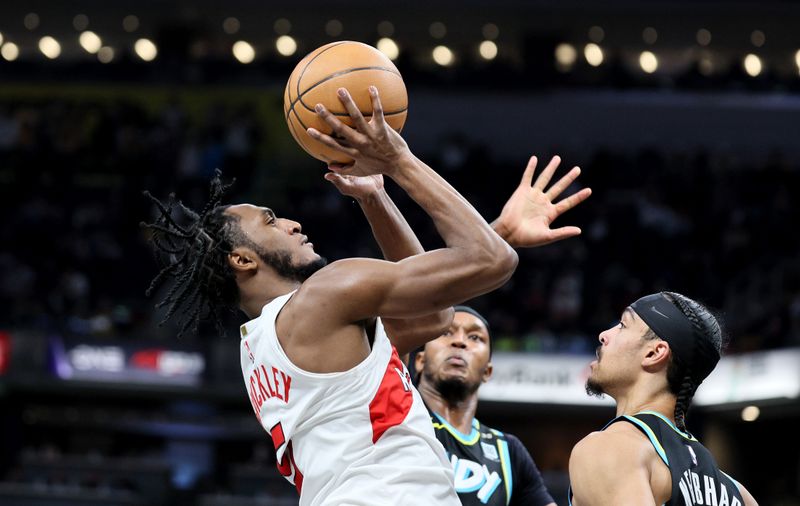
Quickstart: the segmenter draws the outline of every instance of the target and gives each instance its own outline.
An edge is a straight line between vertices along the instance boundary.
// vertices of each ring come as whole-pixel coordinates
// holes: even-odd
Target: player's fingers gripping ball
[[[378,89],[386,123],[399,133],[407,117],[408,101],[407,92],[401,75],[390,59],[372,46],[352,41],[340,41],[328,44],[311,52],[300,61],[289,78],[284,95],[284,112],[290,132],[301,147],[312,156],[327,163],[349,164],[352,160],[345,154],[309,136],[306,129],[312,127],[325,134],[332,134],[332,127],[316,114],[315,105],[320,103],[346,125],[353,126],[353,122],[337,94],[337,89],[346,88],[364,118],[369,122],[372,112],[372,101],[369,91],[371,85]]]

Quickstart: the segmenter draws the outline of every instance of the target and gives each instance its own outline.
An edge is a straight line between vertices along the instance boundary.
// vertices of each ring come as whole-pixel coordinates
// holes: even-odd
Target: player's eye
[[[475,334],[471,334],[469,337],[469,339],[476,341],[480,341],[481,339],[481,337],[479,335]]]
[[[621,321],[619,321],[618,324],[618,326],[622,329],[626,328],[623,322]]]

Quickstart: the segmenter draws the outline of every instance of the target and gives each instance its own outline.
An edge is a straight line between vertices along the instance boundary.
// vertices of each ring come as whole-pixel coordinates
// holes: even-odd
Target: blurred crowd
[[[357,206],[322,179],[322,166],[309,158],[287,172],[276,154],[262,149],[270,134],[252,107],[213,103],[193,118],[178,98],[152,111],[140,102],[51,99],[0,101],[0,185],[3,225],[0,235],[0,326],[69,334],[130,338],[174,335],[174,327],[156,328],[159,315],[144,292],[157,267],[138,222],[153,217],[153,210],[140,193],[146,188],[162,198],[174,190],[189,206],[202,207],[207,183],[215,168],[221,168],[225,178],[238,178],[229,201],[245,199],[276,207],[277,213],[298,219],[320,253],[332,260],[353,255],[380,255]],[[584,168],[578,184],[593,187],[593,197],[555,224],[576,224],[583,229],[582,237],[520,253],[520,266],[509,284],[473,302],[492,322],[497,349],[580,353],[593,351],[598,332],[614,324],[625,306],[640,296],[658,290],[674,290],[705,302],[722,314],[734,352],[800,345],[800,242],[791,225],[800,217],[792,196],[800,193],[800,167],[788,165],[778,154],[752,165],[718,152],[665,152],[655,148],[631,154],[597,149]],[[456,134],[441,141],[438,152],[418,154],[451,181],[491,221],[518,182],[526,160],[497,160],[486,146],[470,144]],[[389,188],[427,248],[441,244],[429,220],[403,194]],[[201,339],[210,338],[211,326],[201,328]],[[559,153],[569,165],[571,153]],[[232,330],[239,316],[231,314]],[[541,159],[554,153],[539,152]]]

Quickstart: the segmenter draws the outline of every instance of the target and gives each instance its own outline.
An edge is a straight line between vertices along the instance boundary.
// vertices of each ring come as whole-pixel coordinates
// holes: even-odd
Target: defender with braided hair
[[[587,393],[594,395],[609,394],[616,402],[617,416],[600,431],[588,435],[575,446],[570,457],[570,504],[577,506],[612,505],[723,506],[757,506],[755,499],[744,487],[720,470],[711,453],[686,430],[686,415],[697,388],[713,370],[719,360],[723,343],[723,334],[719,322],[707,308],[695,301],[675,292],[661,292],[643,297],[626,308],[618,325],[600,334],[596,360],[590,364],[591,372],[586,385]]]
[[[301,505],[458,505],[452,469],[432,429],[427,412],[398,354],[405,354],[444,331],[452,318],[452,305],[497,288],[509,278],[517,265],[517,255],[456,190],[410,152],[403,138],[385,123],[377,90],[371,86],[373,113],[368,123],[344,88],[338,93],[356,128],[348,127],[319,104],[316,112],[334,129],[336,139],[310,128],[308,134],[356,161],[350,166],[332,166],[326,178],[336,185],[349,176],[390,177],[431,216],[446,247],[425,253],[384,191],[368,205],[372,227],[386,227],[397,243],[386,261],[361,258],[342,260],[326,266],[296,221],[278,216],[269,208],[245,204],[226,206],[220,203],[225,187],[215,178],[210,203],[198,214],[171,200],[168,204],[156,203],[162,217],[150,226],[156,247],[167,255],[167,264],[154,281],[151,290],[165,280],[175,281],[161,304],[168,308],[167,317],[182,316],[181,331],[194,327],[199,318],[207,314],[214,318],[226,307],[238,307],[250,320],[241,326],[241,362],[245,386],[257,419],[269,434],[275,448],[279,472],[297,488]],[[171,217],[180,208],[192,222],[186,226]],[[391,326],[391,319],[406,320],[388,335],[383,325]]]

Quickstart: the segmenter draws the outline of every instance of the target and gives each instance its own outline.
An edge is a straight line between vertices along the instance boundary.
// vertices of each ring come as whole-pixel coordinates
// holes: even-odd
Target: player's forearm
[[[460,194],[433,170],[411,154],[410,154],[399,161],[399,167],[390,175],[423,209],[432,219],[440,235],[449,249],[453,250],[453,255],[465,260],[503,271],[510,275],[517,263],[516,253],[499,237],[479,214]]]
[[[393,261],[398,261],[410,256],[425,252],[421,244],[400,211],[386,192],[382,190],[372,195],[358,201],[369,223],[375,238],[386,260]]]
[[[371,227],[374,236],[386,259],[390,261],[398,261],[411,256],[423,253],[424,249],[408,223],[387,192],[382,190],[358,201]],[[449,327],[453,317],[453,308],[447,308],[435,313],[419,317],[406,319],[385,319],[384,324],[391,342],[402,355],[412,351],[405,343],[431,339],[440,335]]]

